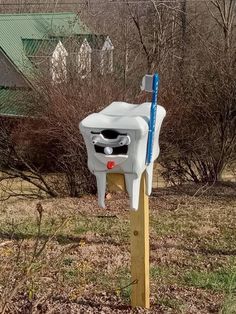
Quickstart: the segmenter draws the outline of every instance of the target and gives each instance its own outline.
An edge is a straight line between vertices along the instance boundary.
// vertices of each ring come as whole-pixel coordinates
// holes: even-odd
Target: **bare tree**
[[[216,21],[223,33],[224,39],[224,48],[226,53],[228,53],[232,44],[233,34],[233,30],[235,26],[234,21],[235,23],[236,9],[236,2],[233,0],[210,0],[209,4],[206,0],[206,4],[211,15],[215,21]]]

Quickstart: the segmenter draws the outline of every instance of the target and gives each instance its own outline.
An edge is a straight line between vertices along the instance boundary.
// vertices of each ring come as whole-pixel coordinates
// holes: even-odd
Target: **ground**
[[[131,290],[129,240],[129,214],[127,197],[121,193],[113,194],[107,202],[108,208],[104,210],[98,208],[95,196],[84,196],[78,199],[64,198],[35,200],[11,199],[0,203],[0,299],[1,313],[111,313],[220,313],[231,314],[236,313],[236,195],[235,184],[213,187],[207,190],[195,186],[172,188],[162,188],[154,191],[150,201],[150,217],[151,309],[147,311],[140,309],[133,310],[129,307]]]

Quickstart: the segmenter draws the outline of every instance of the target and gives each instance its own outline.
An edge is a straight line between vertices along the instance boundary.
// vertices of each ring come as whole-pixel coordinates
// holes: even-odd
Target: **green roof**
[[[58,37],[53,36],[49,38],[37,39],[23,38],[22,40],[25,53],[29,58],[38,54],[38,53],[42,54],[43,53],[48,56],[52,54],[56,47],[59,41],[61,41],[63,45],[68,52],[74,49],[78,52],[78,47],[80,47],[85,38],[92,49],[96,49],[101,50],[103,46],[107,36],[103,35],[91,34],[85,33],[87,34],[74,34],[70,36],[56,36]]]
[[[56,42],[54,40],[48,39],[24,39],[26,38],[22,39],[24,50],[25,53],[28,57],[36,55],[39,50],[48,51],[49,49],[52,53],[58,43],[58,39]]]
[[[82,23],[76,14],[66,12],[68,13],[46,13],[12,14],[0,14],[0,47],[8,57],[25,76],[30,79],[30,75],[33,69],[32,63],[30,61],[25,52],[25,45],[24,41],[27,39],[32,40],[31,42],[34,46],[37,41],[43,40],[41,39],[47,40],[54,37],[69,36],[75,34],[86,34],[90,33],[86,26]],[[30,42],[29,40],[27,49],[30,51],[29,46]],[[35,46],[30,48],[34,50]]]
[[[75,13],[66,12],[64,13],[35,13],[13,14],[0,14],[0,49],[2,50],[18,71],[22,73],[26,79],[30,82],[35,71],[34,66],[30,59],[30,56],[35,55],[40,49],[53,51],[52,48],[55,47],[58,42],[58,38],[67,38],[73,36],[82,36],[90,33],[89,29],[83,24]],[[15,116],[31,116],[35,114],[35,110],[30,99],[31,92],[28,90],[20,88],[16,89],[1,87],[0,85],[0,115]]]
[[[32,96],[32,91],[25,89],[16,89],[4,88],[0,88],[0,115],[11,116],[15,117],[15,116],[19,117],[20,116],[31,116],[35,115],[35,106],[33,105]]]

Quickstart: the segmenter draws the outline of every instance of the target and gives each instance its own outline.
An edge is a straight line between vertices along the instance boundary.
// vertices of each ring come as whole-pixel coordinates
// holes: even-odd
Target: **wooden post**
[[[149,271],[149,210],[148,197],[146,194],[146,183],[145,174],[143,174],[141,180],[140,191],[139,206],[138,211],[131,211],[130,215],[131,233],[131,274],[132,282],[137,282],[132,286],[131,299],[131,303],[132,307],[137,307],[150,308],[150,302]]]
[[[137,307],[150,308],[150,302],[149,271],[149,212],[148,197],[146,194],[146,179],[144,173],[141,180],[140,191],[139,206],[138,211],[131,211],[130,214],[131,236],[131,280],[132,284],[131,299],[131,303],[132,307]],[[124,176],[120,174],[108,174],[107,179],[110,191],[119,190],[125,190]]]

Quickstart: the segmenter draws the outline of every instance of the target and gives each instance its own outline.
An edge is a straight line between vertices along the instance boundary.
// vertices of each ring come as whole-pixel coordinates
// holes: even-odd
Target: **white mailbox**
[[[151,103],[147,102],[142,104],[137,105],[123,102],[113,102],[103,110],[97,113],[92,114],[85,118],[80,124],[80,129],[85,141],[88,154],[88,169],[96,176],[98,195],[98,202],[101,207],[105,207],[104,203],[106,186],[106,173],[122,173],[125,177],[126,188],[130,198],[130,207],[134,210],[138,210],[141,177],[144,171],[146,172],[147,192],[150,196],[152,188],[153,163],[159,154],[159,135],[162,122],[166,114],[165,109],[157,104],[156,109],[156,115],[153,147],[152,160],[148,165],[146,162],[148,137],[150,128],[149,121],[150,121]]]

